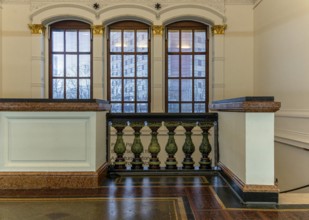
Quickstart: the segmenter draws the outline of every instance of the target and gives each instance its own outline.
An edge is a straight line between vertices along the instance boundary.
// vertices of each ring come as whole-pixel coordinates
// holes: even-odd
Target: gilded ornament
[[[164,29],[162,25],[154,25],[153,27],[152,25],[153,34],[156,35],[162,35],[163,33],[163,29]]]
[[[93,35],[102,35],[104,33],[104,29],[103,25],[92,25],[91,27]]]
[[[212,28],[212,33],[215,35],[222,35],[224,34],[227,27],[227,25],[225,24],[223,25],[214,25]]]
[[[44,34],[46,29],[46,27],[44,25],[40,24],[28,24],[29,29],[31,30],[31,34]]]

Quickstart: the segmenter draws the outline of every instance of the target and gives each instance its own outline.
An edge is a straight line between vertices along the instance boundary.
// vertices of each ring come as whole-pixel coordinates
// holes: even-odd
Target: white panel
[[[274,113],[246,113],[246,180],[245,184],[270,185],[274,185]]]
[[[87,119],[60,119],[54,118],[52,119],[8,119],[9,131],[8,135],[9,141],[8,139],[9,161],[62,161],[66,160],[73,161],[82,161],[86,160],[87,134]]]

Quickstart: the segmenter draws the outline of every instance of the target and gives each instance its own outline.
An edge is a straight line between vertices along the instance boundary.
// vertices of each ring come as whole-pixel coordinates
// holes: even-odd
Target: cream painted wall
[[[16,5],[2,4],[2,53],[3,57],[2,62],[2,84],[3,88],[2,95],[5,98],[26,98],[31,97],[31,89],[30,85],[31,79],[31,35],[27,25],[30,23],[29,18],[29,5],[21,4]]]
[[[308,170],[309,152],[299,148],[309,149],[309,103],[308,99],[309,89],[308,85],[309,81],[309,45],[308,41],[309,37],[309,1],[305,0],[271,0],[273,1],[262,0],[254,10],[254,26],[255,30],[254,47],[254,91],[255,95],[273,95],[282,105],[281,110],[276,113],[275,132],[276,149],[275,154],[276,164],[275,175],[278,180],[280,190],[286,190],[302,186],[308,184]]]
[[[2,61],[2,1],[0,1],[0,98],[2,98],[2,86],[3,82],[2,77],[2,66],[3,68]]]
[[[254,36],[253,27],[253,5],[227,5],[225,13],[227,18],[227,25],[228,25],[225,36],[225,91],[224,98],[232,98],[244,96],[253,96],[253,40]]]

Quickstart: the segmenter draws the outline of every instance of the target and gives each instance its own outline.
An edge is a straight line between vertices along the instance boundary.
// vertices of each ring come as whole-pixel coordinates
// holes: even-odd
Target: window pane
[[[206,101],[206,90],[205,79],[195,79],[194,82],[194,101]]]
[[[181,112],[184,113],[192,113],[192,104],[191,103],[189,104],[181,104]]]
[[[118,103],[115,103],[111,104],[111,112],[117,113],[121,113],[122,111],[122,105]]]
[[[80,79],[79,82],[79,98],[82,99],[90,99],[90,94],[91,90],[90,83],[90,79]]]
[[[169,30],[168,33],[168,52],[179,52],[179,31],[177,30]]]
[[[196,32],[195,30],[194,41],[194,51],[197,52],[206,52],[206,32],[204,31],[197,30]]]
[[[110,51],[113,52],[121,52],[122,50],[121,32],[121,30],[112,30],[110,33]]]
[[[63,77],[64,75],[64,56],[62,55],[53,55],[53,66],[52,64],[53,72],[53,77]]]
[[[124,79],[124,101],[134,101],[135,97],[135,84],[133,79]]]
[[[181,80],[181,101],[192,101],[192,80],[190,79],[185,79]]]
[[[66,34],[66,43],[65,41],[66,47],[66,52],[77,52],[77,31],[67,31]]]
[[[184,52],[192,52],[192,31],[190,30],[183,30],[181,33],[181,51]]]
[[[179,56],[177,55],[169,55],[168,58],[168,77],[179,77]]]
[[[168,82],[168,101],[179,101],[179,80],[171,79],[169,79]]]
[[[129,103],[125,103],[124,106],[124,112],[127,113],[134,113],[135,112],[135,108],[134,104]]]
[[[69,99],[77,99],[77,80],[75,79],[67,79],[66,82],[66,98]]]
[[[191,77],[192,75],[192,55],[182,55],[181,58],[181,73],[182,77]]]
[[[52,47],[53,52],[63,52],[64,50],[64,32],[62,31],[53,31],[52,34]]]
[[[148,75],[148,55],[137,55],[137,77],[147,77]]]
[[[79,52],[90,52],[90,47],[91,49],[90,44],[91,41],[90,36],[90,30],[80,30],[79,33]]]
[[[148,80],[146,79],[137,79],[137,101],[147,101],[148,99]]]
[[[144,30],[137,30],[137,52],[148,52],[148,31]]]
[[[199,104],[195,104],[194,107],[194,112],[197,113],[205,113],[206,112],[205,103],[197,103]]]
[[[64,97],[64,80],[62,79],[53,79],[53,98],[56,99],[63,99]]]
[[[77,55],[66,55],[66,76],[69,77],[76,77],[77,75]]]
[[[120,79],[111,79],[111,101],[122,101],[122,83],[121,85],[122,80]]]
[[[179,113],[179,104],[175,104],[169,103],[168,106],[168,112],[171,113]]]
[[[148,111],[148,104],[146,103],[138,103],[137,106],[136,112],[141,113],[147,113]]]
[[[205,77],[206,64],[205,55],[195,55],[194,60],[194,76],[197,77]]]
[[[111,55],[110,58],[111,56],[111,61],[110,65],[111,71],[111,77],[121,77],[122,75],[122,56],[120,55]]]
[[[134,55],[124,55],[124,76],[127,77],[134,77],[135,73],[135,59]]]
[[[79,55],[79,77],[90,77],[90,55]]]
[[[134,30],[127,30],[125,31],[124,32],[124,52],[133,52],[135,51],[134,47],[135,43],[134,34]]]

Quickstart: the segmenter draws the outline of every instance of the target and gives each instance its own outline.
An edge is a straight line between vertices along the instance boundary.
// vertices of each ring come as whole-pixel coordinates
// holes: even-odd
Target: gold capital
[[[46,29],[46,27],[44,25],[40,24],[28,24],[29,29],[31,30],[31,34],[44,34]]]
[[[161,25],[153,25],[152,28],[153,34],[156,35],[162,35],[163,33],[163,29],[165,28]]]
[[[225,24],[223,25],[214,25],[212,28],[212,33],[215,35],[222,35],[224,34],[227,27],[227,25]]]
[[[93,35],[103,35],[104,31],[105,27],[104,29],[103,25],[92,25],[91,27]]]

